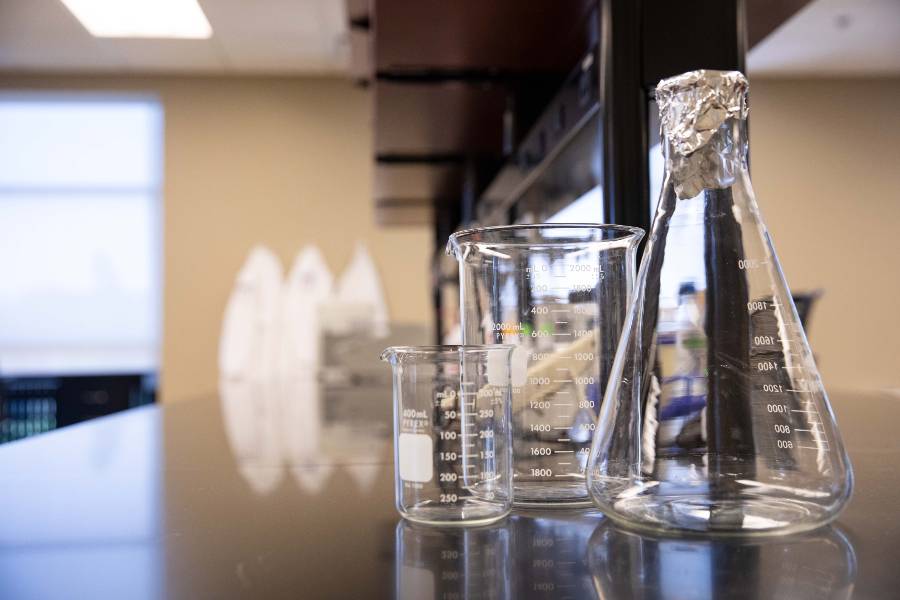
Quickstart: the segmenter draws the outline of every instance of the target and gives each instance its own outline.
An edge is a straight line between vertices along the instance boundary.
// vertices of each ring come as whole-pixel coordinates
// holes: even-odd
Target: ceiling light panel
[[[60,0],[93,36],[112,38],[159,38],[204,39],[211,37],[212,28],[197,0]]]

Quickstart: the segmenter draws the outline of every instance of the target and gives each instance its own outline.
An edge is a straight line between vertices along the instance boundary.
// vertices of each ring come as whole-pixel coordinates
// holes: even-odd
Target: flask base
[[[696,495],[666,496],[643,495],[614,501],[611,509],[601,506],[601,510],[613,521],[626,527],[660,532],[673,531],[706,535],[738,535],[745,536],[793,534],[818,528],[830,522],[835,516],[828,508],[818,503],[792,498],[756,498],[714,499]]]

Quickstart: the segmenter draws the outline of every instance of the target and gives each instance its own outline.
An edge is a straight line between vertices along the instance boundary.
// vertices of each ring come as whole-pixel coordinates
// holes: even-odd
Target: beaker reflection
[[[590,541],[588,561],[596,591],[600,599],[629,598],[672,600],[686,600],[716,598],[816,600],[823,599],[846,599],[852,597],[856,572],[856,559],[852,545],[838,528],[831,526],[807,534],[777,538],[684,538],[658,537],[629,532],[607,522],[596,529]]]
[[[474,600],[511,600],[509,576],[510,530],[507,522],[476,528],[441,528],[419,525],[402,519],[396,527],[396,561],[395,600],[429,600],[433,599]]]
[[[517,513],[510,518],[513,542],[514,598],[533,600],[544,599],[595,600],[597,595],[593,587],[587,557],[589,541],[596,525],[604,519],[599,512],[578,512],[563,513]]]

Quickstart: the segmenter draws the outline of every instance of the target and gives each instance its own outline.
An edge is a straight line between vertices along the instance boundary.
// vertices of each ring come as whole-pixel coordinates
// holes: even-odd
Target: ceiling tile
[[[103,48],[98,39],[91,36],[59,0],[1,0],[0,5],[0,70],[78,70],[91,69],[101,71],[115,70],[122,67],[121,58]]]
[[[100,39],[101,46],[110,53],[116,55],[121,61],[125,72],[181,72],[224,73],[227,66],[221,53],[217,51],[214,39],[204,40],[168,39],[164,40],[154,39]]]
[[[209,0],[201,2],[214,28],[215,35],[229,68],[238,71],[300,71],[315,72],[344,70],[348,62],[347,22],[344,3],[336,0],[256,0],[252,5],[243,0]]]
[[[0,69],[8,71],[51,71],[155,73],[273,73],[346,72],[349,52],[345,2],[337,0],[199,0],[215,32],[210,40],[137,39],[93,38],[59,0],[0,0]]]
[[[748,71],[753,75],[777,75],[786,76],[803,75],[830,76],[853,75],[900,75],[900,3],[896,0],[816,0],[800,11],[758,44],[748,55]]]

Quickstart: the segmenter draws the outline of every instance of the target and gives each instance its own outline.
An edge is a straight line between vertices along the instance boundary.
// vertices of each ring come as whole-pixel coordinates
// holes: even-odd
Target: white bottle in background
[[[280,343],[279,327],[282,280],[282,265],[277,256],[269,249],[263,246],[255,246],[250,252],[236,278],[234,286],[225,309],[219,345],[219,365],[220,377],[228,379],[241,378],[259,378],[271,375],[274,371]]]
[[[333,300],[334,288],[334,278],[317,246],[306,246],[297,254],[284,286],[281,305],[281,345],[279,361],[279,372],[283,375],[291,375],[301,371],[313,371],[319,368],[321,361],[321,308]]]
[[[350,262],[341,275],[336,286],[336,300],[335,311],[329,311],[329,326],[339,328],[342,322],[348,326],[369,328],[374,336],[379,338],[387,335],[389,331],[389,318],[387,304],[377,269],[368,251],[362,242],[357,242],[355,250]]]

